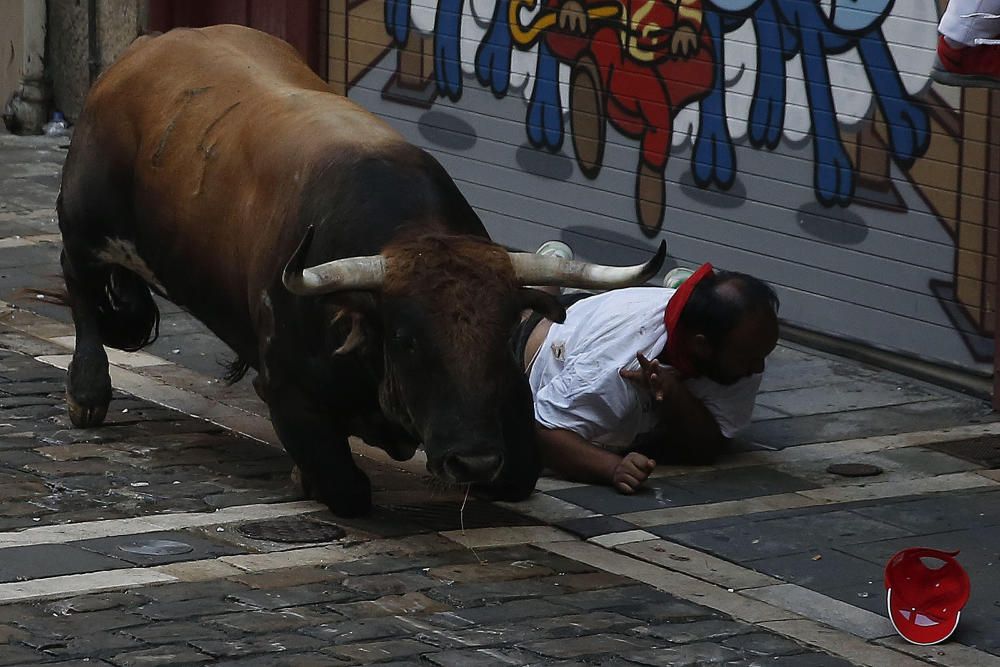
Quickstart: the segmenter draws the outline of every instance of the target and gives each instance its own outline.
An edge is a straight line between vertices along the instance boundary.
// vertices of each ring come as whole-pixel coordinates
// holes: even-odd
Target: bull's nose
[[[487,482],[491,481],[498,475],[503,463],[502,455],[496,453],[489,453],[485,454],[454,454],[447,457],[444,462],[443,469],[446,477],[452,481],[458,483]]]

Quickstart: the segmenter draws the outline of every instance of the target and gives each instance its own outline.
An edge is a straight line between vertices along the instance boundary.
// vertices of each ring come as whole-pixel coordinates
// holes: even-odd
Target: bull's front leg
[[[292,387],[276,388],[272,386],[259,392],[266,397],[273,425],[284,447],[299,469],[302,490],[306,497],[327,505],[334,514],[344,517],[358,516],[368,513],[371,507],[371,485],[367,476],[355,463],[348,442],[347,427],[331,418],[327,410],[315,405],[306,397]]]
[[[72,360],[68,369],[66,387],[66,398],[69,415],[74,427],[85,428],[100,426],[104,421],[112,395],[112,387],[109,372],[108,359],[102,343],[98,309],[102,305],[107,277],[107,273],[84,259],[82,252],[69,253],[69,249],[64,249],[60,257],[75,328],[75,347]]]

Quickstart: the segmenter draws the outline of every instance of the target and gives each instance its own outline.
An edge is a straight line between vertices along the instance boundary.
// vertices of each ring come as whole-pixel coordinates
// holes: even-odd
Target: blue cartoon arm
[[[530,142],[537,147],[545,147],[555,151],[562,147],[564,133],[561,100],[559,89],[558,70],[559,63],[546,44],[539,42],[538,58],[533,89],[527,112],[527,132]]]
[[[495,96],[502,96],[506,94],[510,80],[512,41],[508,17],[509,5],[510,0],[497,0],[492,20],[488,31],[479,47],[476,57],[476,72],[479,82],[485,86],[489,86]]]
[[[725,27],[722,18],[718,12],[710,10],[705,13],[705,25],[711,36],[715,56],[714,69],[714,83],[709,93],[699,103],[699,126],[692,153],[692,174],[698,187],[708,187],[714,182],[724,189],[731,187],[735,178],[736,162],[735,151],[728,127],[725,103],[725,94],[723,34]]]
[[[758,60],[758,70],[754,94],[751,106],[748,133],[752,145],[756,147],[776,148],[780,140],[783,129],[785,111],[786,93],[785,47],[783,37],[783,26],[774,5],[774,0],[765,0],[757,9],[754,16],[754,24],[757,34]]]
[[[410,6],[410,0],[386,0],[384,7],[384,20],[386,29],[388,33],[394,40],[399,45],[405,44],[408,38]]]
[[[846,206],[850,204],[854,194],[855,182],[853,165],[841,141],[832,94],[831,84],[826,64],[822,31],[809,27],[802,30],[801,37],[802,57],[812,122],[815,159],[814,186],[817,197],[825,206],[837,205]]]
[[[914,102],[905,89],[881,30],[863,36],[859,43],[859,50],[877,102],[886,122],[893,154],[903,167],[908,167],[927,150],[930,138],[929,118],[926,110]]]
[[[439,92],[456,101],[462,93],[461,52],[460,48],[462,15],[464,0],[440,0],[437,7],[434,34],[434,50],[435,76]]]

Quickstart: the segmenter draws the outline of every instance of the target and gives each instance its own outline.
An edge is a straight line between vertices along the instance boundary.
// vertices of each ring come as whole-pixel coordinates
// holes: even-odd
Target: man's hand
[[[579,35],[585,35],[588,30],[588,16],[587,11],[578,0],[569,0],[560,6],[558,11],[557,22],[558,27],[562,30],[569,33]]]
[[[670,50],[673,55],[680,57],[686,58],[695,54],[699,47],[699,40],[698,36],[693,28],[687,25],[682,25],[675,30],[671,40]]]
[[[638,452],[630,452],[624,456],[614,470],[612,477],[612,486],[622,494],[633,494],[643,482],[649,477],[656,465],[655,461]]]
[[[640,365],[640,370],[621,369],[619,373],[622,378],[635,382],[650,391],[657,402],[663,402],[674,390],[681,380],[676,370],[671,367],[662,366],[657,359],[649,360],[641,353],[637,353],[636,357]]]

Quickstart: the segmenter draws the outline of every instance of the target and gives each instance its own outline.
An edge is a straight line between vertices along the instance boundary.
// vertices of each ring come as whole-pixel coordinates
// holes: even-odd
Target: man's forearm
[[[559,473],[571,481],[608,484],[612,482],[615,469],[622,460],[619,455],[595,446],[572,431],[560,429],[548,429],[536,423],[536,431],[541,451],[543,465]]]
[[[725,446],[727,439],[723,436],[713,415],[698,398],[693,395],[687,387],[678,382],[657,406],[660,412],[661,422],[669,425],[672,443],[694,451],[704,452],[707,456],[714,456]]]

